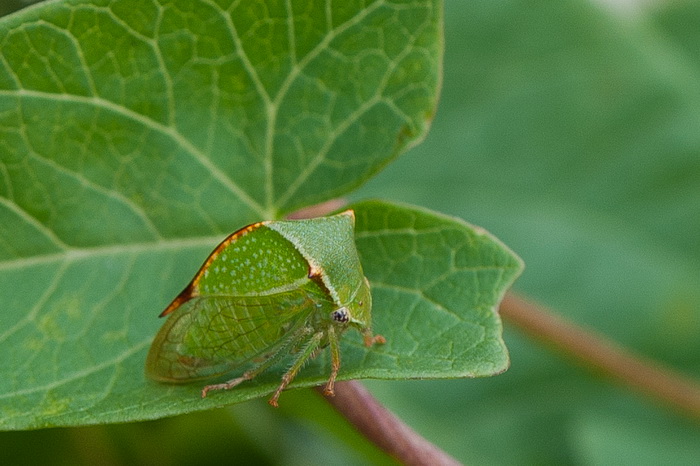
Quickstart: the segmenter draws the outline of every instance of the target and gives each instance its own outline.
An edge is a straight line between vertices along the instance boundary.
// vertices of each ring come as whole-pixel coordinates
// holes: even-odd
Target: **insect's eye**
[[[334,311],[331,313],[331,317],[334,321],[343,323],[348,322],[349,318],[349,315],[347,309],[343,307]]]
[[[360,307],[363,306],[364,302],[363,304],[363,301],[359,301],[358,303],[358,307],[359,305]]]

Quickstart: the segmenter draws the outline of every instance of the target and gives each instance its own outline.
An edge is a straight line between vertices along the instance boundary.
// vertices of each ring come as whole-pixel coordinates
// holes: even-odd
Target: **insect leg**
[[[220,384],[214,384],[205,386],[202,390],[202,398],[206,397],[208,392],[214,390],[225,390],[230,389],[247,380],[251,380],[275,364],[287,355],[290,348],[306,335],[310,333],[308,327],[301,327],[292,333],[292,335],[276,348],[268,358],[251,368],[239,377]]]
[[[330,325],[328,332],[328,338],[330,346],[331,358],[331,374],[324,390],[324,395],[330,396],[334,396],[334,385],[340,366],[340,357],[339,342],[333,327]]]
[[[301,352],[299,353],[290,369],[286,372],[282,378],[282,382],[273,395],[269,402],[272,406],[277,407],[278,405],[278,399],[281,393],[294,378],[303,365],[319,347],[323,336],[323,332],[317,332],[310,338]]]

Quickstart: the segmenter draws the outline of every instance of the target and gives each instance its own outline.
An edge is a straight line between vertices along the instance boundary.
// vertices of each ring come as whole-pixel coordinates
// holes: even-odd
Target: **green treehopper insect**
[[[228,389],[257,376],[293,352],[293,362],[269,402],[275,407],[281,392],[293,379],[306,361],[328,345],[331,353],[331,371],[324,393],[331,396],[334,392],[334,383],[340,367],[339,337],[347,329],[352,326],[362,332],[366,346],[386,341],[380,336],[373,336],[371,329],[371,297],[369,284],[363,273],[354,241],[354,212],[350,210],[334,216],[303,220],[258,222],[245,227],[228,236],[209,256],[191,282],[160,315],[169,317],[157,335],[147,356],[146,371],[149,377],[161,382],[184,383],[216,377],[245,367],[243,374],[226,382],[205,386],[202,391],[203,398],[211,390]]]

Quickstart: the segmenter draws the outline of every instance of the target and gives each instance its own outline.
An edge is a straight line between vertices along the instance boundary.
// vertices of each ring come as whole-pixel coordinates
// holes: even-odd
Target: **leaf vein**
[[[312,61],[326,49],[330,42],[348,29],[357,24],[385,2],[377,1],[368,7],[359,11],[356,15],[334,29],[330,29],[327,35],[292,68],[290,72],[282,83],[278,92],[271,104],[273,111],[270,115],[268,130],[266,136],[266,151],[265,155],[267,174],[266,178],[267,182],[266,189],[268,200],[268,211],[270,211],[274,200],[274,183],[272,169],[272,161],[274,150],[274,140],[273,136],[277,121],[277,110],[281,105],[282,101],[297,78]],[[290,188],[276,201],[278,206],[284,205],[286,201],[310,175],[321,162],[339,134],[336,130],[336,135],[330,135],[323,147],[311,163],[296,179],[292,184],[294,188]]]
[[[67,168],[61,165],[53,159],[46,158],[31,148],[27,152],[30,157],[57,172],[74,179],[82,186],[113,200],[127,207],[142,221],[144,226],[152,233],[155,238],[160,238],[161,236],[158,230],[141,206],[136,204],[118,192],[95,183],[77,172]],[[24,134],[25,140],[31,140]]]
[[[87,97],[65,94],[51,94],[43,92],[22,89],[18,91],[10,91],[0,90],[0,96],[12,97],[16,96],[50,100],[56,100],[102,108],[108,111],[139,123],[146,127],[171,139],[204,168],[208,170],[214,179],[220,183],[235,195],[252,210],[260,215],[265,213],[261,206],[217,167],[197,148],[174,128],[160,123],[152,119],[100,97]]]
[[[29,225],[41,233],[52,243],[60,249],[65,250],[71,248],[59,238],[54,232],[24,209],[19,206],[16,202],[0,197],[0,205],[2,205],[16,214]]]
[[[89,368],[71,373],[67,376],[49,383],[43,385],[21,390],[16,390],[4,394],[0,394],[0,399],[6,399],[19,396],[24,396],[42,392],[47,392],[79,379],[84,378],[109,367],[116,366],[122,362],[150,345],[152,339],[150,337],[133,346],[115,357]]]
[[[32,308],[18,321],[11,327],[5,330],[0,336],[0,342],[3,342],[18,331],[34,321],[40,311],[47,302],[49,298],[57,289],[68,267],[69,263],[63,263],[56,271],[52,278],[51,282],[45,287],[41,295]]]
[[[190,248],[211,248],[222,240],[220,236],[212,237],[199,237],[188,239],[161,240],[153,242],[147,242],[124,244],[117,244],[87,248],[71,248],[60,252],[10,260],[0,261],[0,271],[18,269],[39,265],[82,260],[99,256],[163,251],[173,250],[178,251]]]

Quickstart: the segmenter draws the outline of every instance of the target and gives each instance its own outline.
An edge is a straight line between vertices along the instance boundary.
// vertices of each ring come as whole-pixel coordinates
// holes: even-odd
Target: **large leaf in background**
[[[454,0],[446,4],[445,86],[439,112],[428,139],[373,180],[357,194],[390,197],[448,212],[487,227],[521,254],[528,266],[517,288],[586,326],[594,328],[646,355],[700,379],[700,241],[700,118],[698,42],[698,2],[670,2],[663,18],[667,33],[641,17],[619,19],[584,1],[541,2],[528,0],[506,2]],[[649,464],[695,464],[700,456],[699,428],[620,386],[595,378],[514,331],[505,323],[505,337],[512,359],[511,369],[500,377],[450,384],[438,381],[389,383],[370,381],[367,385],[410,424],[467,464],[617,464],[633,449]],[[433,163],[435,153],[444,157],[444,164]]]
[[[508,365],[508,357],[501,336],[501,325],[495,310],[505,291],[520,273],[523,264],[506,247],[486,233],[457,220],[415,209],[378,202],[365,202],[353,206],[357,216],[357,244],[366,273],[373,286],[373,329],[387,338],[387,344],[367,350],[357,332],[349,332],[343,337],[341,379],[364,377],[384,378],[475,377],[491,375],[504,371]],[[151,328],[126,301],[122,303],[130,312],[125,314],[94,297],[100,311],[88,315],[70,306],[70,292],[56,302],[48,299],[49,312],[35,311],[8,331],[2,343],[15,364],[4,368],[8,382],[3,389],[2,427],[6,429],[113,422],[145,419],[209,408],[261,396],[274,390],[286,368],[284,364],[258,378],[235,389],[200,399],[201,382],[183,386],[161,385],[145,380],[143,369],[145,349],[151,338],[142,327]],[[307,386],[322,383],[328,376],[330,361],[325,353],[305,367],[292,385]],[[125,334],[146,334],[141,343],[125,350],[119,341],[124,335],[118,333],[122,327]],[[138,291],[140,278],[124,272],[122,289]],[[87,280],[80,290],[96,296],[95,281]],[[183,248],[182,255],[200,252],[201,247]],[[153,256],[142,253],[145,257],[133,259],[151,262]],[[49,333],[53,338],[41,340],[39,332]],[[33,353],[27,352],[30,344],[35,346]]]
[[[274,218],[294,208],[332,198],[360,184],[408,146],[422,138],[435,107],[441,60],[441,9],[439,1],[335,3],[328,8],[303,2],[249,2],[169,1],[158,4],[133,0],[48,2],[3,19],[0,28],[0,139],[2,143],[2,223],[26,229],[23,235],[8,235],[0,257],[24,256],[71,247],[97,246],[226,233],[234,226],[265,218]],[[26,239],[32,232],[36,237],[28,251]]]
[[[155,316],[189,279],[207,253],[224,235],[250,221],[276,217],[296,207],[337,196],[362,183],[402,150],[422,139],[436,104],[442,49],[440,0],[312,3],[263,1],[72,1],[44,3],[0,20],[0,348],[5,363],[0,366],[0,396],[4,428],[145,418],[234,400],[229,395],[201,403],[192,387],[176,392],[145,384],[142,368],[145,351],[161,322]],[[195,403],[180,407],[177,392]]]

